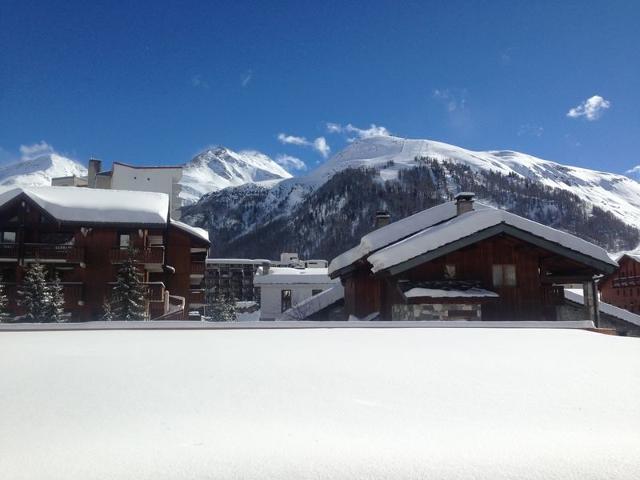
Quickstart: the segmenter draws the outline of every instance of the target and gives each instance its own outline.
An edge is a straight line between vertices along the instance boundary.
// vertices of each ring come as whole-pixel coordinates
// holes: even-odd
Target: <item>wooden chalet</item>
[[[490,206],[474,203],[473,193],[460,193],[456,199],[377,229],[362,238],[359,245],[335,258],[330,264],[329,273],[332,278],[340,277],[344,286],[346,314],[361,318],[371,318],[377,311],[381,320],[502,320],[518,321],[593,320],[597,325],[598,311],[595,278],[613,272],[617,265],[602,248],[571,235]],[[564,287],[577,284],[584,288],[586,306],[578,309],[564,299]]]
[[[110,297],[119,266],[128,255],[129,248],[133,246],[148,293],[147,311],[150,318],[183,319],[193,309],[201,308],[205,302],[202,287],[207,253],[210,244],[207,232],[170,219],[168,195],[160,193],[89,189],[72,187],[0,188],[0,274],[10,301],[10,310],[15,314],[22,314],[17,304],[17,292],[24,276],[25,269],[30,263],[38,262],[46,266],[49,279],[59,277],[63,286],[66,310],[73,321],[97,320],[102,316],[104,302]]]
[[[613,273],[605,277],[599,282],[598,287],[601,293],[601,301],[629,311],[633,313],[640,314],[640,254],[636,253],[624,253],[618,260],[619,268]]]

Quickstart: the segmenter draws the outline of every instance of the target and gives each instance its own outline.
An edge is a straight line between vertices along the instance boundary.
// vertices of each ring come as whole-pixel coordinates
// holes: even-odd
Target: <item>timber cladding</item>
[[[360,318],[377,311],[383,319],[392,319],[394,305],[413,303],[404,299],[398,285],[401,280],[413,282],[446,281],[451,279],[474,282],[481,288],[497,293],[499,300],[482,302],[481,313],[482,320],[555,320],[557,307],[562,300],[562,291],[544,279],[555,275],[588,279],[596,273],[593,268],[506,234],[499,234],[425,262],[396,275],[377,275],[372,273],[368,264],[361,263],[358,267],[343,278],[345,289],[345,307],[348,313]],[[452,299],[450,303],[470,304]],[[438,303],[436,300],[423,303]]]

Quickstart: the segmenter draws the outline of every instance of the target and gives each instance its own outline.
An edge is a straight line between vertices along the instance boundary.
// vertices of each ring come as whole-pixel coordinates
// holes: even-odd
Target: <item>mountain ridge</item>
[[[582,226],[589,224],[597,233],[591,240],[610,249],[634,248],[640,240],[637,228],[640,223],[640,183],[622,175],[569,166],[510,150],[477,152],[435,141],[394,137],[370,137],[352,143],[315,170],[304,176],[286,179],[269,186],[254,185],[250,190],[229,188],[206,195],[196,204],[185,209],[185,218],[196,225],[206,228],[220,241],[214,255],[263,257],[267,254],[276,255],[279,249],[299,249],[301,254],[332,256],[356,243],[358,237],[372,227],[372,220],[363,216],[362,211],[373,212],[394,203],[394,192],[403,197],[407,207],[394,206],[396,218],[414,213],[416,208],[426,208],[448,199],[463,187],[476,189],[494,204],[535,220],[547,222],[573,233],[588,234]],[[334,239],[332,246],[306,247],[300,236],[305,231],[311,245],[322,235],[331,236],[331,229],[341,232],[345,239]],[[427,193],[433,198],[414,202],[405,189],[414,189],[417,196],[422,188],[432,189]],[[594,218],[611,227],[611,235],[591,223]],[[424,173],[420,169],[427,169],[422,185],[409,178]],[[426,179],[438,177],[438,183],[427,186]],[[539,202],[532,201],[530,191],[542,197]],[[499,189],[517,189],[517,196]],[[321,223],[310,225],[319,217],[323,218]],[[347,185],[349,176],[353,178],[354,185]],[[333,190],[334,199],[324,190]],[[261,248],[265,242],[270,243],[269,248]],[[360,175],[357,171],[367,171],[366,175]],[[289,223],[297,226],[290,230]],[[375,186],[381,182],[385,187]]]

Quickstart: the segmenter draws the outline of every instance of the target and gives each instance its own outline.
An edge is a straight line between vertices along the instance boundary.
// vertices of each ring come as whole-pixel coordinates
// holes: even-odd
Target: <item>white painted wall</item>
[[[180,216],[181,199],[179,197],[181,186],[178,182],[182,179],[182,167],[170,168],[135,168],[125,165],[114,163],[111,184],[111,189],[121,190],[144,191],[164,193],[170,195],[171,214],[172,218],[178,220]]]
[[[292,293],[292,306],[312,296],[312,290],[325,290],[336,285],[335,282],[327,282],[329,283],[307,284],[284,284],[260,285],[261,293],[261,320],[273,320],[278,319],[281,315],[281,290],[291,289]]]

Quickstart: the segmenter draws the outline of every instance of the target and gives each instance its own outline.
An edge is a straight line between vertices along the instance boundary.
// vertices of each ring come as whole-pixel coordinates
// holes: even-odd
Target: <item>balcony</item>
[[[640,286],[640,276],[625,276],[623,277],[619,277],[614,279],[612,283],[613,287],[617,288],[634,287]]]
[[[203,261],[202,262],[192,261],[191,264],[190,274],[196,276],[204,276],[205,272],[206,263]]]
[[[203,305],[206,303],[205,300],[205,290],[203,289],[192,289],[189,293],[189,303],[191,306],[196,305]]]
[[[2,243],[0,246],[0,259],[5,260],[10,260],[17,261],[18,255],[18,245],[10,243]]]
[[[147,297],[150,302],[164,302],[165,285],[161,282],[150,282],[142,284],[147,288]]]
[[[160,264],[164,263],[164,246],[153,246],[134,250],[134,255],[133,257],[137,262],[145,264]],[[129,249],[127,248],[116,247],[110,250],[110,259],[111,263],[123,263],[129,256]]]
[[[24,259],[29,260],[43,262],[80,263],[84,261],[84,248],[73,245],[65,244],[46,244],[26,243],[24,246]]]

